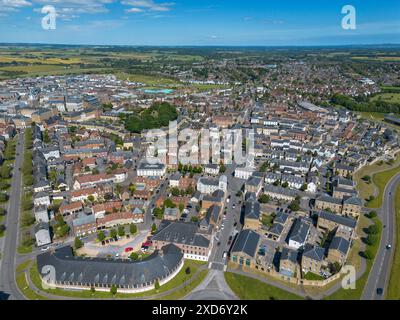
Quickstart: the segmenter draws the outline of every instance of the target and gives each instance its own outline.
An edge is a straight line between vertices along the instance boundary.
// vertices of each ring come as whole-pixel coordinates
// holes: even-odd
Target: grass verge
[[[393,300],[400,300],[400,251],[398,246],[400,235],[400,186],[398,186],[396,190],[395,201],[395,216],[396,222],[395,220],[396,232],[396,242],[392,250],[395,250],[391,271],[390,278],[386,299]]]
[[[302,300],[303,298],[294,294],[252,278],[237,274],[229,272],[225,272],[224,275],[227,283],[234,293],[242,300]]]

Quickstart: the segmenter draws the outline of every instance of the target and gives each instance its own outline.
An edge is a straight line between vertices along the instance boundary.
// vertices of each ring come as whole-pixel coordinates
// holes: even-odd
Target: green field
[[[229,286],[236,295],[242,300],[302,300],[303,298],[294,294],[270,285],[255,279],[241,275],[229,272],[224,272],[225,279]]]
[[[397,167],[386,171],[374,174],[372,178],[373,182],[377,187],[379,191],[378,196],[373,200],[368,202],[367,205],[368,208],[380,208],[382,205],[382,201],[384,190],[387,184],[394,176],[400,172],[400,167]]]
[[[379,199],[372,201],[368,204],[372,207],[377,204],[381,201],[382,194],[380,194],[384,190],[384,187],[388,181],[387,178],[394,172],[389,172],[392,170],[400,170],[400,153],[397,153],[392,164],[385,162],[377,162],[371,165],[364,166],[354,174],[354,181],[356,182],[356,186],[359,193],[360,198],[364,200],[370,197],[375,195],[375,193],[380,193]],[[372,180],[371,183],[368,183],[362,179],[365,176],[370,176]]]
[[[382,100],[392,103],[400,103],[400,93],[381,93],[371,98],[372,101],[379,100],[381,99]]]
[[[396,194],[394,198],[395,200],[395,214],[396,214],[395,218],[396,222],[395,226],[396,230],[396,242],[393,246],[392,250],[395,250],[394,255],[393,262],[390,274],[390,279],[386,299],[395,300],[400,300],[400,252],[399,248],[400,230],[400,185],[396,190]]]

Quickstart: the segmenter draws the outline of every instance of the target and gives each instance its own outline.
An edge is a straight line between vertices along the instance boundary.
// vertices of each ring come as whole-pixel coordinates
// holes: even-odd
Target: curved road
[[[382,235],[379,248],[369,275],[367,283],[364,288],[362,300],[380,300],[384,299],[390,275],[394,250],[395,240],[395,211],[394,198],[397,186],[400,184],[400,173],[391,179],[385,188],[383,198],[383,204],[380,212],[380,216],[382,223]],[[381,295],[377,294],[377,288],[383,288],[383,294]],[[388,244],[392,245],[392,249],[385,248]]]
[[[21,168],[23,159],[24,132],[19,134],[17,141],[15,164],[12,179],[12,183],[6,219],[6,232],[2,257],[1,261],[0,284],[0,290],[9,295],[9,299],[18,300],[25,300],[25,297],[20,292],[17,287],[15,279],[15,270],[16,252],[18,240],[19,228],[19,222],[20,202],[22,186],[21,181],[21,173],[19,169]]]

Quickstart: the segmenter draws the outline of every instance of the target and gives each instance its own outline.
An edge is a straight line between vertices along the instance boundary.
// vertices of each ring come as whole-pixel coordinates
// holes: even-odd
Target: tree
[[[33,245],[35,241],[32,236],[28,233],[26,233],[22,236],[21,243],[22,245],[26,247],[32,246]]]
[[[3,193],[0,193],[0,202],[2,202],[2,203],[7,201],[8,199],[8,198],[7,194]]]
[[[113,238],[117,237],[117,230],[115,229],[111,229],[110,232],[110,237]]]
[[[371,234],[369,234],[366,239],[366,241],[367,245],[371,246],[375,245],[378,241],[378,239],[377,235]]]
[[[176,206],[170,198],[168,198],[166,199],[165,200],[163,204],[164,204],[164,207],[169,208],[175,208]]]
[[[308,188],[308,184],[306,183],[302,185],[300,189],[302,191],[306,191]]]
[[[368,215],[368,218],[372,219],[376,217],[377,216],[377,212],[375,211],[370,211]]]
[[[2,234],[6,229],[7,228],[3,225],[0,225],[0,234]]]
[[[74,241],[74,246],[76,250],[82,248],[84,244],[83,243],[79,237],[76,237]]]
[[[286,180],[282,185],[283,188],[287,188],[289,185],[289,184]]]
[[[192,216],[191,219],[191,221],[195,223],[199,222],[199,218],[196,216]]]
[[[189,265],[185,270],[185,272],[188,276],[191,272],[191,270]]]
[[[268,194],[264,194],[260,196],[259,201],[261,203],[266,203],[270,202],[270,196],[266,195]]]
[[[112,295],[116,295],[117,293],[117,288],[115,284],[114,283],[111,287],[110,292]]]
[[[174,196],[179,196],[180,194],[180,190],[176,187],[175,187],[171,189],[171,194]]]
[[[135,252],[132,252],[129,257],[131,260],[135,261],[139,259],[139,255]]]
[[[222,173],[220,174],[225,173],[226,169],[226,166],[223,164],[220,165],[219,173]]]
[[[377,234],[379,233],[379,229],[377,225],[375,224],[371,225],[370,225],[367,230],[367,233],[370,234]]]
[[[90,292],[93,294],[96,292],[95,287],[92,286],[90,289]]]
[[[118,236],[123,237],[125,234],[125,230],[124,226],[119,226],[118,229]]]
[[[160,289],[160,285],[158,280],[156,280],[154,285],[155,289],[155,290],[159,290]]]
[[[182,212],[183,211],[185,206],[183,205],[185,204],[181,203],[180,202],[179,207],[180,212]]]
[[[279,186],[280,184],[279,180],[277,180],[272,184],[275,186]]]
[[[93,195],[89,195],[87,199],[91,202],[94,202],[95,199]]]
[[[0,207],[0,216],[4,216],[6,214],[6,210],[4,208]]]
[[[153,211],[153,213],[156,218],[161,220],[162,218],[163,220],[163,212],[162,208],[157,207],[157,209],[156,207]]]
[[[104,241],[104,240],[106,237],[103,231],[99,231],[101,232],[98,232],[97,237],[100,242]]]
[[[137,227],[136,225],[132,223],[131,225],[130,223],[130,234],[134,235],[135,234],[137,233]]]
[[[153,223],[151,228],[151,232],[154,233],[157,231],[157,227],[155,223]]]

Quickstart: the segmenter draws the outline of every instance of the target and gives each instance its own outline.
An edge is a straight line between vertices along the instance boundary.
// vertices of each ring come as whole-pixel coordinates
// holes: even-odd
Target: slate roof
[[[350,242],[347,240],[341,237],[335,236],[332,240],[329,249],[332,250],[337,250],[340,252],[344,254],[347,254],[348,251],[350,246]]]
[[[163,220],[159,226],[159,230],[155,233],[153,237],[153,241],[162,241],[174,243],[185,244],[200,247],[204,247],[208,248],[210,244],[210,240],[203,235],[199,233],[198,225],[190,222],[175,221],[171,221]]]
[[[240,232],[232,248],[231,252],[243,252],[249,256],[254,257],[256,256],[259,241],[260,239],[260,235],[253,231],[249,229],[245,229]]]
[[[317,246],[306,245],[303,253],[303,257],[306,257],[316,261],[322,261],[324,258],[325,253],[325,249],[321,247]]]
[[[306,223],[300,219],[296,219],[291,230],[289,239],[293,241],[295,241],[299,243],[304,243],[306,239],[309,232],[310,226]]]
[[[282,250],[281,256],[280,259],[283,260],[288,260],[294,263],[298,263],[297,262],[298,251],[296,250],[290,249],[286,247],[285,246]]]
[[[92,258],[74,257],[72,253],[72,248],[68,246],[60,248],[54,252],[49,252],[39,255],[37,258],[39,272],[44,267],[50,265],[54,266],[56,281],[67,281],[111,286],[113,284],[123,286],[135,286],[148,285],[158,279],[164,278],[176,269],[183,257],[182,253],[175,245],[169,244],[162,248],[162,254],[158,251],[154,252],[150,257],[140,261],[118,260],[99,258]]]
[[[244,210],[245,218],[248,219],[252,219],[259,220],[260,214],[260,203],[256,201],[249,201],[245,203],[245,212]]]
[[[356,226],[357,221],[349,217],[346,217],[338,215],[326,211],[322,211],[318,213],[318,216],[321,218],[332,221],[337,223],[354,229]]]
[[[279,236],[282,232],[283,230],[283,226],[280,224],[275,222],[270,229],[269,232]]]

